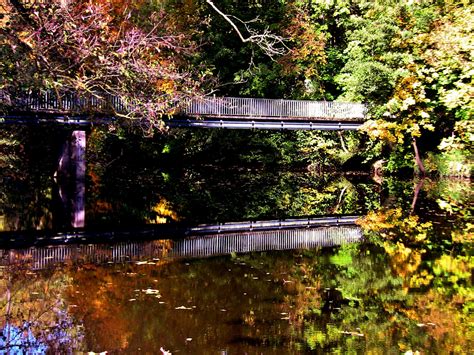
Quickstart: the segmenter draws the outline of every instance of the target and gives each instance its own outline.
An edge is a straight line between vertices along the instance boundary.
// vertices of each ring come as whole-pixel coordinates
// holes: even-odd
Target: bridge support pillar
[[[70,225],[75,228],[85,227],[85,183],[86,161],[86,131],[77,131],[72,132],[64,144],[59,161],[57,170],[55,175],[59,186],[59,193],[63,206],[70,218]]]

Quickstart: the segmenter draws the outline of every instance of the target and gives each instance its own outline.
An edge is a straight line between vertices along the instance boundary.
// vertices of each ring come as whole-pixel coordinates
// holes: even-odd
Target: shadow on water
[[[73,177],[67,180],[67,174],[61,173],[66,154],[73,144],[64,146],[64,141],[71,140],[71,132],[55,129],[45,137],[45,132],[24,128],[26,135],[3,132],[6,143],[3,147],[5,154],[2,163],[5,167],[1,195],[0,230],[62,230],[77,224],[78,217],[85,213],[85,226],[94,228],[142,226],[148,224],[159,224],[179,221],[192,224],[247,220],[276,219],[315,215],[359,215],[380,204],[380,189],[378,185],[366,179],[349,180],[342,175],[319,175],[308,172],[293,172],[251,167],[236,168],[231,166],[213,165],[186,167],[168,156],[166,144],[159,139],[154,143],[123,143],[121,139],[98,138],[102,131],[88,133],[86,183],[81,195],[76,192],[81,184]],[[85,210],[79,208],[84,199]],[[68,169],[75,171],[78,164]]]

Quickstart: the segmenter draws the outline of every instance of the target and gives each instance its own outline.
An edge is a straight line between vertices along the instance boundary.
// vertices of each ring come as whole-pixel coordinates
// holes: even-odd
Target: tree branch
[[[259,33],[249,27],[247,23],[233,16],[231,16],[235,18],[243,24],[244,24],[246,31],[251,35],[245,38],[244,36],[230,16],[221,11],[213,2],[212,0],[206,0],[207,3],[221,16],[230,24],[237,34],[243,43],[249,42],[255,44],[262,49],[265,54],[272,58],[277,55],[281,55],[285,54],[288,50],[288,48],[285,44],[285,38],[279,36],[272,33],[266,28],[263,33]]]

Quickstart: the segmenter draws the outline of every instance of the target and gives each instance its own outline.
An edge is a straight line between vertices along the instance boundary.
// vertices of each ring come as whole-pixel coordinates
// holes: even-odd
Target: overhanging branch
[[[248,22],[245,22],[237,18],[236,19],[244,25],[246,30],[250,34],[246,38],[239,29],[235,22],[231,18],[231,17],[223,12],[214,4],[212,0],[206,0],[207,3],[221,16],[230,24],[240,38],[242,42],[246,43],[248,42],[256,44],[260,48],[262,49],[264,53],[272,58],[275,56],[284,55],[288,50],[287,46],[285,44],[285,38],[272,33],[266,28],[263,33],[259,33],[248,26]]]

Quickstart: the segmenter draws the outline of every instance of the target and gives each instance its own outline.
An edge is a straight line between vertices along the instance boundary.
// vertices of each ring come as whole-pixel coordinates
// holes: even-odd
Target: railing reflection
[[[362,238],[362,230],[357,226],[344,225],[342,226],[332,226],[305,228],[232,233],[203,235],[190,237],[175,241],[168,239],[145,241],[134,241],[109,244],[71,244],[8,250],[0,250],[0,265],[26,264],[33,269],[44,269],[58,264],[69,263],[114,263],[161,260],[168,260],[186,258],[202,258],[239,253],[300,249],[307,249],[321,247],[327,247],[349,243],[360,242]]]

